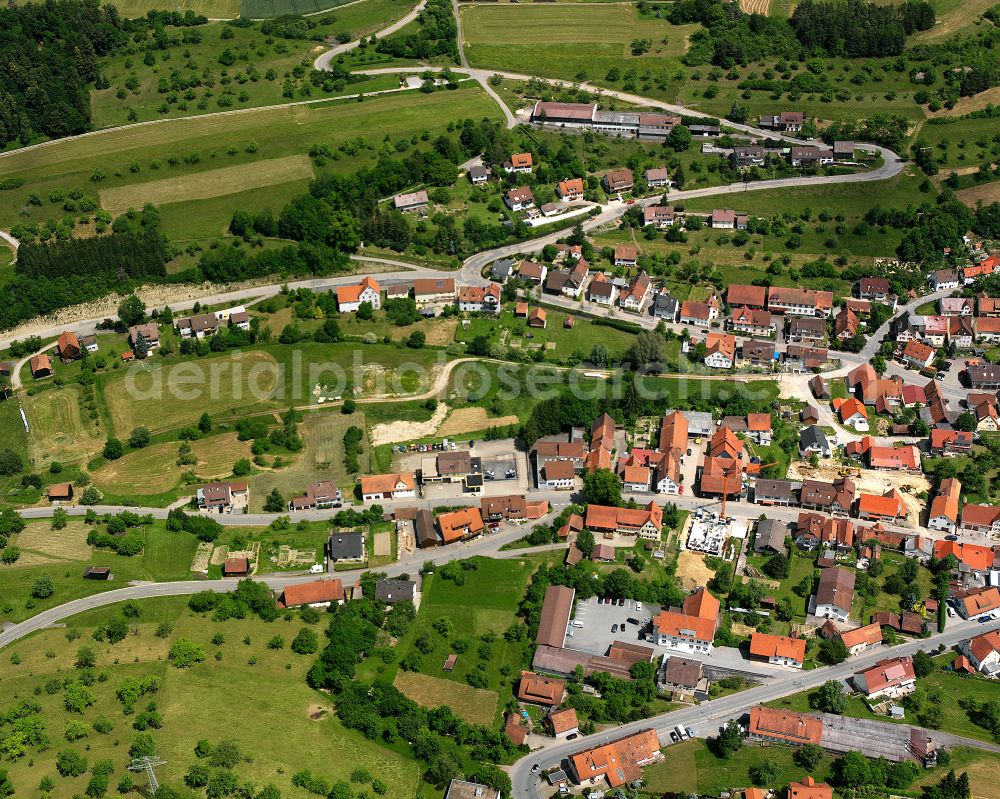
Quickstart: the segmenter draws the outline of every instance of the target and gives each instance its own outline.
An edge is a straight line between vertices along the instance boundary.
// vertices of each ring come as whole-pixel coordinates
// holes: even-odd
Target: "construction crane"
[[[758,474],[765,469],[779,464],[775,461],[767,464],[745,464],[741,462],[736,462],[732,466],[723,468],[723,485],[720,514],[720,520],[726,520],[726,505],[728,494],[741,494],[743,474]],[[729,479],[734,478],[739,481],[734,489],[730,490]]]
[[[145,756],[132,759],[128,767],[128,771],[139,772],[145,771],[147,775],[149,783],[150,795],[155,796],[159,787],[154,768],[165,764],[167,762],[155,756]]]

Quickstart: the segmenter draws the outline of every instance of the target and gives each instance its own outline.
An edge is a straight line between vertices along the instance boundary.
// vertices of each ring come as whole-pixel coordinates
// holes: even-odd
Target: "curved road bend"
[[[359,45],[361,40],[355,40],[342,44],[338,44],[316,58],[313,65],[316,70],[329,70],[331,62],[338,56],[356,49]],[[426,0],[420,0],[414,9],[398,20],[383,29],[365,37],[366,40],[372,35],[379,39],[392,34],[398,31],[417,18],[426,5]]]
[[[981,625],[974,622],[951,623],[945,632],[887,649],[880,647],[870,653],[852,658],[842,664],[805,671],[789,670],[754,688],[643,720],[622,725],[618,728],[588,736],[583,736],[569,743],[560,743],[523,757],[510,768],[514,797],[536,799],[550,795],[551,791],[531,770],[536,763],[542,771],[560,766],[561,762],[571,754],[651,727],[655,729],[669,753],[669,731],[678,724],[692,727],[699,738],[714,734],[727,720],[741,718],[750,706],[776,700],[793,693],[814,688],[831,679],[844,680],[863,668],[872,665],[890,652],[894,655],[911,655],[919,649],[929,650],[941,644],[950,647],[976,633],[1000,629],[1000,621]],[[939,736],[953,743],[957,741],[992,751],[1000,751],[1000,746],[930,731],[931,736]]]

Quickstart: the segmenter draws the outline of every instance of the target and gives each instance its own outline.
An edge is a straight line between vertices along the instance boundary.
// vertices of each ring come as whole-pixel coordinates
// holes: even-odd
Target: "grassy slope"
[[[157,771],[161,781],[178,786],[187,768],[197,761],[192,750],[198,739],[234,739],[251,758],[238,767],[241,779],[251,779],[259,786],[273,782],[285,796],[303,797],[307,794],[291,786],[291,775],[304,767],[329,780],[347,779],[353,769],[362,765],[389,785],[389,799],[409,799],[417,792],[419,775],[416,763],[341,727],[331,714],[328,698],[307,688],[304,677],[314,658],[264,646],[273,635],[281,635],[288,644],[303,625],[296,620],[268,624],[252,619],[215,623],[187,612],[184,598],[144,601],[138,635],[115,645],[89,643],[99,651],[99,663],[110,679],[93,685],[98,701],[81,716],[67,714],[60,695],[39,695],[53,746],[46,751],[7,765],[18,795],[28,795],[46,774],[57,782],[52,799],[65,799],[83,792],[88,777],[60,778],[53,767],[57,752],[65,747],[61,732],[69,719],[90,723],[100,714],[114,722],[114,729],[107,737],[93,733],[72,746],[91,760],[109,757],[117,767],[111,784],[116,785],[127,759],[126,747],[133,733],[113,693],[123,677],[155,674],[163,680],[161,692],[151,697],[164,717],[164,728],[153,732],[158,754],[168,762]],[[85,636],[78,643],[68,643],[62,630],[47,630],[11,648],[25,659],[21,667],[4,666],[5,678],[0,685],[0,706],[7,707],[53,677],[72,677],[72,659],[79,644],[88,640],[91,628],[109,618],[114,609],[92,612],[69,621]],[[183,672],[166,665],[165,656],[169,643],[152,635],[159,621],[169,621],[174,627],[173,637],[184,636],[207,648],[208,661]],[[327,708],[326,717],[314,721],[308,716],[313,708]],[[210,645],[210,640],[217,631],[226,637],[222,646]],[[42,656],[45,650],[54,653],[53,659]]]
[[[202,41],[197,43],[181,41],[185,29],[168,29],[168,35],[177,39],[174,46],[156,52],[155,64],[146,65],[141,54],[121,54],[102,60],[102,72],[110,82],[109,88],[91,91],[91,106],[95,128],[126,124],[131,108],[139,121],[158,118],[197,115],[220,110],[277,104],[290,100],[284,95],[285,81],[291,79],[295,99],[324,96],[322,90],[311,86],[305,77],[295,77],[291,71],[300,64],[307,67],[326,46],[320,41],[284,39],[262,35],[258,26],[246,28],[220,23],[212,23],[195,28]],[[308,33],[326,38],[345,32],[355,39],[378,30],[407,13],[415,5],[408,0],[364,0],[358,4],[309,19],[314,26]],[[183,77],[201,78],[206,68],[218,80],[214,87],[201,86],[190,91],[178,90],[175,96],[158,90],[160,79],[171,81],[175,72]],[[219,61],[220,55],[228,48],[236,57],[236,62],[227,68]],[[139,84],[127,90],[124,83],[133,77]],[[221,5],[233,5],[234,0],[206,0]],[[248,79],[251,66],[259,73],[259,79]],[[368,81],[365,88],[389,88]],[[208,15],[212,17],[237,16],[222,12]],[[230,89],[232,105],[222,99]],[[266,79],[268,70],[274,70],[275,78]],[[127,95],[119,99],[120,89]],[[150,0],[134,0],[141,4]],[[245,91],[246,99],[238,99]]]
[[[5,202],[0,210],[0,227],[5,228],[21,219],[19,211],[32,191],[46,197],[52,189],[81,187],[91,195],[98,189],[202,172],[218,167],[259,161],[307,152],[314,143],[324,143],[335,149],[346,141],[363,137],[367,143],[354,155],[330,162],[326,169],[344,174],[375,162],[377,144],[385,134],[394,139],[427,132],[441,133],[448,123],[460,118],[500,117],[497,107],[482,91],[471,87],[448,93],[388,95],[365,100],[285,108],[262,109],[251,113],[182,119],[158,124],[110,131],[76,140],[11,154],[0,160],[0,177],[16,175],[27,181],[20,189],[5,193]],[[230,195],[233,203],[227,207],[217,199],[201,201],[216,209],[219,226],[242,204],[241,195]],[[47,203],[31,217],[37,221],[63,216],[60,207]],[[200,157],[196,163],[168,165],[170,156],[184,157],[195,153]],[[108,177],[97,185],[89,181],[94,169],[101,169]],[[201,202],[187,205],[190,214],[199,215]],[[251,141],[257,144],[256,153],[245,152]],[[137,174],[129,170],[134,160],[141,166]],[[160,169],[152,168],[152,161],[160,161]]]
[[[524,643],[503,641],[503,633],[515,619],[514,614],[529,579],[539,562],[537,558],[527,557],[519,560],[494,560],[475,558],[476,570],[465,572],[467,580],[462,587],[435,574],[422,599],[418,623],[404,639],[398,651],[401,659],[407,655],[414,639],[425,631],[436,645],[432,652],[423,656],[422,673],[444,680],[450,680],[465,684],[465,676],[475,669],[480,660],[477,653],[479,638],[490,630],[499,637],[492,647],[492,657],[485,661],[488,689],[499,693],[498,712],[505,705],[519,676]],[[454,672],[444,672],[441,665],[452,650],[451,642],[458,638],[468,638],[473,644],[466,653],[460,655]],[[454,634],[444,638],[431,629],[431,623],[441,617],[448,617],[454,623]],[[392,679],[397,669],[393,666],[377,666],[385,678]],[[506,677],[501,672],[502,666],[508,666]],[[369,668],[377,665],[369,661]]]
[[[502,68],[524,73],[574,80],[583,75],[590,80],[604,78],[609,69],[647,68],[662,72],[673,72],[681,65],[678,59],[686,50],[686,37],[700,26],[695,25],[669,26],[662,22],[640,17],[633,7],[592,4],[576,6],[568,3],[542,6],[514,5],[469,7],[462,10],[463,28],[467,45],[466,53],[472,65],[487,68]],[[653,43],[647,54],[637,58],[631,55],[630,43],[636,39],[649,39]]]
[[[86,529],[77,521],[62,531],[51,531],[50,521],[31,522],[27,533],[33,540],[50,535],[51,543],[23,551],[22,560],[11,566],[0,566],[0,619],[18,622],[49,608],[89,595],[126,586],[130,580],[174,580],[187,578],[197,542],[189,533],[167,533],[162,522],[155,522],[144,529],[146,545],[141,555],[123,558],[110,551],[91,548],[85,544]],[[49,599],[31,600],[33,606],[27,607],[32,585],[37,578],[44,575],[54,580],[55,592]],[[82,574],[88,565],[108,566],[116,577],[110,582],[83,580]],[[78,540],[73,554],[66,551],[65,540],[69,535]],[[16,546],[19,540],[16,536],[11,543]]]

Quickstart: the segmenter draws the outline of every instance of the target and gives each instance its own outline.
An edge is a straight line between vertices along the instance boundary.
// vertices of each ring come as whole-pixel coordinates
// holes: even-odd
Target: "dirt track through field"
[[[311,161],[307,155],[302,154],[226,167],[188,175],[106,189],[100,192],[101,206],[117,216],[131,208],[142,208],[145,203],[160,205],[182,201],[200,200],[239,193],[247,189],[280,184],[303,179],[311,179],[314,175]]]

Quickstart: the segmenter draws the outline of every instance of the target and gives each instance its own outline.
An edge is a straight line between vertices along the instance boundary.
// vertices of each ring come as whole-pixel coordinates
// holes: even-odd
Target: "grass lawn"
[[[552,308],[547,308],[547,327],[543,329],[529,328],[525,319],[515,319],[512,308],[508,308],[495,318],[480,317],[468,320],[468,326],[463,322],[455,332],[455,341],[469,342],[482,335],[521,351],[544,349],[548,357],[563,359],[575,352],[587,356],[596,344],[603,344],[614,354],[621,354],[628,350],[636,338],[633,334],[613,328],[594,324],[589,317],[571,314]],[[576,317],[574,327],[568,330],[564,324],[569,315]]]
[[[100,715],[110,720],[115,727],[105,736],[90,730],[88,737],[69,746],[93,761],[106,757],[114,762],[113,786],[125,771],[133,717],[126,716],[114,693],[124,677],[155,675],[163,681],[159,693],[142,698],[141,706],[152,700],[163,717],[163,728],[152,732],[157,754],[167,763],[157,769],[160,782],[179,786],[187,769],[197,761],[193,751],[197,740],[234,740],[248,757],[238,768],[240,780],[252,780],[258,787],[273,782],[285,796],[306,795],[291,785],[292,774],[306,768],[330,781],[348,779],[353,768],[364,767],[387,784],[389,799],[409,799],[419,792],[419,768],[414,761],[342,727],[336,720],[328,697],[308,688],[304,678],[315,657],[294,654],[286,647],[303,625],[295,616],[268,625],[254,618],[217,623],[189,612],[184,597],[141,601],[142,614],[135,622],[139,634],[114,645],[93,643],[89,637],[94,627],[112,617],[115,607],[88,613],[67,622],[84,636],[77,642],[68,642],[64,630],[46,630],[4,651],[6,656],[15,651],[25,660],[21,666],[9,667],[0,686],[0,705],[6,708],[52,679],[72,679],[74,653],[84,641],[97,650],[99,664],[109,679],[92,685],[96,703],[81,714],[70,714],[64,708],[62,695],[42,691],[37,698],[50,736],[60,742],[45,751],[6,765],[18,795],[28,795],[43,775],[55,780],[54,799],[67,799],[83,792],[90,775],[61,779],[55,769],[56,754],[66,746],[61,733],[71,719],[89,725]],[[165,658],[172,638],[185,637],[206,648],[208,660],[183,671],[169,666]],[[162,640],[152,634],[162,620],[172,624],[172,636]],[[276,634],[285,640],[285,649],[270,649],[265,645]],[[209,643],[217,632],[225,637],[220,646]]]
[[[109,427],[124,438],[133,427],[144,424],[153,432],[179,428],[195,422],[204,411],[218,419],[231,419],[250,413],[314,404],[318,401],[317,386],[330,386],[328,396],[343,396],[347,382],[362,389],[360,396],[413,394],[428,389],[439,354],[432,350],[415,350],[374,343],[359,350],[356,344],[323,345],[308,341],[293,346],[273,345],[194,360],[182,360],[176,355],[141,365],[125,374],[100,375],[99,384]]]
[[[987,119],[959,119],[945,124],[924,124],[914,138],[918,141],[933,147],[933,155],[942,168],[955,167],[977,167],[985,161],[995,159],[1000,148],[992,139],[996,132],[995,120]]]
[[[92,548],[86,542],[88,528],[80,519],[72,519],[64,530],[54,531],[49,520],[31,522],[10,543],[21,550],[21,557],[15,564],[0,566],[0,618],[7,621],[19,622],[44,610],[85,596],[127,586],[129,580],[155,580],[162,581],[186,579],[190,576],[190,566],[198,541],[189,533],[167,532],[163,522],[155,522],[145,527],[145,547],[140,555],[129,557],[120,556],[109,550]],[[51,577],[55,588],[54,595],[44,599],[32,599],[30,595],[33,582],[41,576]],[[109,582],[82,579],[82,574],[88,565],[111,567],[115,579]]]
[[[189,176],[227,166],[261,162],[306,153],[317,141],[328,145],[336,152],[323,171],[348,174],[373,163],[377,157],[377,144],[386,134],[393,140],[428,132],[433,136],[443,133],[449,122],[459,118],[499,118],[499,110],[485,93],[466,82],[457,91],[426,94],[418,92],[367,98],[362,102],[333,102],[287,108],[266,108],[244,114],[185,118],[156,124],[111,130],[87,137],[11,154],[0,160],[0,177],[15,175],[26,180],[24,186],[5,193],[5,202],[0,209],[0,228],[25,220],[18,215],[31,192],[38,192],[44,199],[55,189],[83,188],[88,195],[154,179]],[[62,205],[46,201],[29,220],[40,223],[63,216]],[[243,207],[242,193],[228,195],[229,205],[215,212],[226,222],[234,209]],[[96,185],[89,178],[98,168],[107,177]],[[350,141],[350,157],[336,149]],[[213,236],[222,223],[212,223]],[[131,165],[138,165],[139,172],[131,172]]]
[[[530,577],[539,560],[528,555],[521,559],[492,560],[483,558],[472,559],[476,569],[463,572],[466,582],[461,586],[436,574],[424,590],[417,623],[398,647],[401,660],[413,649],[413,640],[425,634],[433,644],[433,649],[422,656],[421,674],[453,683],[460,696],[468,687],[466,676],[482,667],[486,678],[486,689],[492,693],[496,708],[501,709],[512,694],[512,688],[519,676],[526,644],[521,642],[505,642],[502,634],[515,620],[515,611]],[[447,656],[456,650],[454,643],[457,639],[469,643],[467,651],[459,654],[457,665],[451,673],[441,668]],[[445,616],[453,623],[454,632],[444,637],[432,628],[432,623]],[[481,653],[481,635],[493,632],[498,639]],[[393,678],[394,665],[384,668],[386,677]],[[461,702],[452,707],[461,714]],[[404,676],[401,691],[408,685]],[[483,711],[466,708],[478,715]]]
[[[668,792],[684,795],[696,793],[705,796],[717,796],[726,791],[748,787],[753,784],[747,771],[767,759],[779,767],[780,775],[773,785],[784,785],[803,776],[802,769],[791,761],[794,749],[782,746],[764,747],[746,745],[728,759],[719,758],[710,751],[705,741],[698,738],[670,746],[665,761],[644,769],[645,787],[642,792],[658,796]],[[818,781],[828,779],[832,758],[825,755],[823,761],[813,773]]]
[[[830,393],[831,399],[839,398],[844,399],[849,398],[849,393],[846,385],[843,379],[837,378],[827,381],[827,387]]]
[[[914,201],[914,197],[922,196],[917,188],[924,178],[913,167],[906,167],[902,173],[888,180],[879,182],[877,192],[873,192],[869,185],[848,183],[758,190],[747,194],[744,202],[733,199],[730,207],[739,208],[746,206],[757,216],[773,216],[791,210],[797,215],[807,208],[816,213],[822,210],[830,210],[833,214],[842,213],[850,220],[860,219],[872,206],[903,207]],[[685,200],[684,204],[687,210],[709,211],[718,206],[718,197],[704,197]]]

